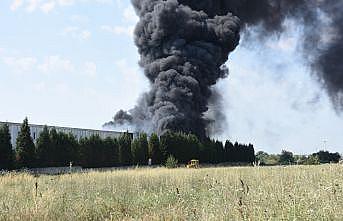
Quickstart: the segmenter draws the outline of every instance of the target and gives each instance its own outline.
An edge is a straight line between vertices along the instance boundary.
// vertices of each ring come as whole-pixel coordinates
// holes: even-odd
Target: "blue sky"
[[[118,109],[129,109],[134,106],[140,94],[148,89],[148,83],[137,64],[139,56],[133,42],[132,32],[137,19],[131,6],[129,0],[2,0],[0,4],[0,25],[2,29],[0,37],[0,91],[1,95],[0,121],[8,121],[21,122],[26,115],[32,123],[100,129],[103,123],[109,121]],[[343,116],[337,115],[325,93],[306,66],[299,50],[299,41],[301,37],[301,28],[295,26],[291,20],[285,24],[288,31],[279,38],[273,36],[265,42],[244,41],[230,57],[228,64],[231,72],[229,78],[220,81],[216,87],[223,96],[224,111],[227,117],[227,130],[219,138],[229,138],[234,141],[254,143],[258,149],[263,149],[269,152],[280,152],[283,148],[299,153],[306,153],[325,148],[334,151],[343,152]]]

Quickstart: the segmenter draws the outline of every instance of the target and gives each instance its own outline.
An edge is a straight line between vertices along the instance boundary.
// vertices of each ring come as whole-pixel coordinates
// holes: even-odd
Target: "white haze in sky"
[[[234,141],[253,142],[257,148],[272,152],[278,152],[283,149],[294,151],[298,153],[308,153],[324,149],[328,149],[343,152],[342,138],[343,124],[343,115],[339,115],[334,109],[326,93],[315,79],[302,56],[300,47],[301,35],[301,27],[297,28],[291,20],[285,25],[289,28],[280,38],[275,36],[265,42],[254,41],[249,43],[243,40],[241,46],[233,53],[228,65],[230,66],[230,76],[218,84],[217,88],[223,93],[225,110],[224,111],[228,122],[228,129],[218,138],[229,137]]]

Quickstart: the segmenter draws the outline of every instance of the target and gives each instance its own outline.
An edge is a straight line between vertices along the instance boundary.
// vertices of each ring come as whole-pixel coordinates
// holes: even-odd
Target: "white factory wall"
[[[108,131],[95,130],[83,129],[76,128],[56,127],[48,126],[49,131],[50,130],[54,128],[57,132],[61,132],[69,134],[70,133],[74,135],[78,140],[82,138],[89,137],[93,135],[98,135],[103,139],[108,138],[106,137],[117,138],[122,134],[122,132]],[[17,138],[20,130],[21,124],[15,123],[5,123],[9,126],[9,130],[11,135],[11,142],[14,149],[15,147]],[[39,135],[43,130],[44,126],[42,125],[28,125],[30,126],[31,136],[35,143]],[[0,122],[0,124],[5,124],[4,122]]]

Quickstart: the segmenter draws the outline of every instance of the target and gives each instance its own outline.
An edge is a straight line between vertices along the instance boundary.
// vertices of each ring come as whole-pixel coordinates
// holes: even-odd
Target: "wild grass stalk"
[[[343,214],[343,167],[339,165],[323,165],[319,166],[259,167],[245,167],[190,169],[167,169],[163,168],[122,170],[103,172],[76,173],[57,176],[39,176],[38,178],[26,173],[10,173],[0,177],[0,220],[342,220]]]

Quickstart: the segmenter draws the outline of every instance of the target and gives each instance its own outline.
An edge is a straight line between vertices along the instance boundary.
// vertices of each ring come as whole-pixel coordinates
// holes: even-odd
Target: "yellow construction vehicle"
[[[188,168],[199,168],[199,160],[192,159],[194,160],[190,160],[186,166]]]

